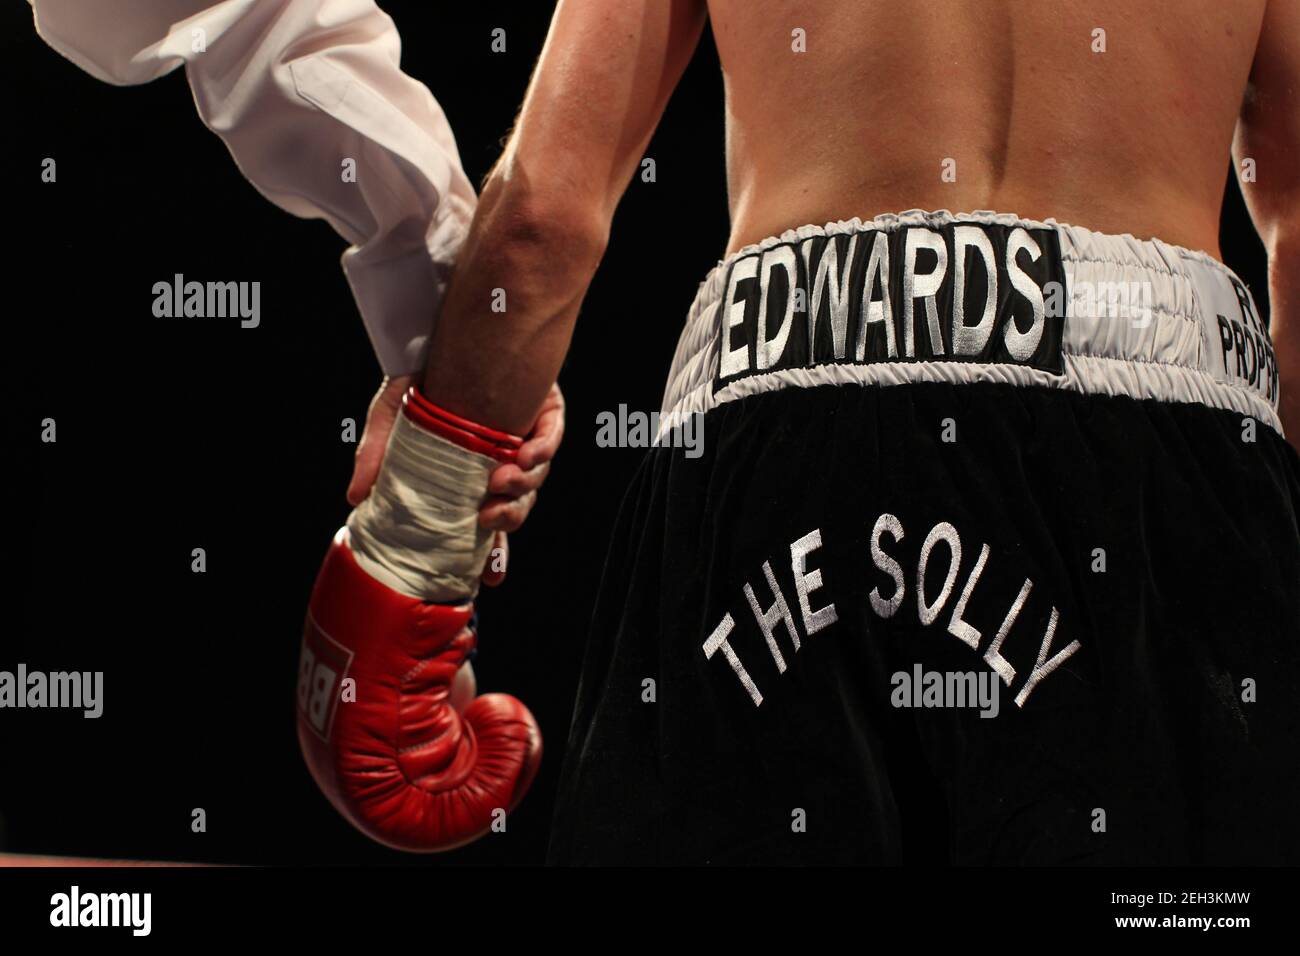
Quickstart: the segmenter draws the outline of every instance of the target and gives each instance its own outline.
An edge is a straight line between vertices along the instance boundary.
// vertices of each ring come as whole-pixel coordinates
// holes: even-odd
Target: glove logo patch
[[[321,739],[328,739],[339,701],[341,684],[346,677],[354,654],[321,629],[309,612],[304,627],[297,694],[299,714]]]

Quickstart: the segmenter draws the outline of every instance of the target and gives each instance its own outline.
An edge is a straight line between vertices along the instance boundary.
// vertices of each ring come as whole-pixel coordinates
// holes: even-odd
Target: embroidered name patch
[[[903,226],[889,231],[877,229],[777,245],[736,260],[730,267],[719,314],[721,340],[714,392],[741,378],[773,371],[821,365],[930,361],[1013,364],[1061,374],[1066,281],[1058,237],[1053,229],[956,221],[942,226]]]

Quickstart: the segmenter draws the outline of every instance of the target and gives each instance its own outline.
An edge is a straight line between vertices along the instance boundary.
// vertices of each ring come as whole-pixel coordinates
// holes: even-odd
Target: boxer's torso
[[[778,0],[709,0],[710,15],[726,79],[728,172],[733,228],[729,251],[795,226],[913,208],[965,210],[994,209],[1170,242],[1218,255],[1218,221],[1231,141],[1253,58],[1266,0],[1151,0],[1137,6],[1126,0],[1099,0],[1085,6],[1053,0],[827,0],[797,6]]]

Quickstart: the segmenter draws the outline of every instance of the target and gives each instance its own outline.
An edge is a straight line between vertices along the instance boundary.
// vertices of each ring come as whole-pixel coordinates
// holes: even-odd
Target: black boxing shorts
[[[554,817],[552,863],[841,863],[1076,864],[1297,863],[1300,846],[1300,460],[1279,432],[1276,365],[1266,329],[1244,284],[1212,257],[1164,244],[999,214],[912,213],[796,230],[733,254],[705,280],[684,329],[666,389],[659,434],[627,495],[611,546],[586,655]]]

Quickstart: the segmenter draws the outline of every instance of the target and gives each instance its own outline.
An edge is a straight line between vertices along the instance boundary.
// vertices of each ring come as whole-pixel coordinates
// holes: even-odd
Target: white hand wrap
[[[426,430],[399,414],[390,436],[381,472],[368,498],[355,508],[347,520],[351,551],[365,572],[400,593],[443,604],[474,597],[495,533],[478,525],[478,511],[487,493],[488,479],[498,462],[491,457],[471,451]]]

